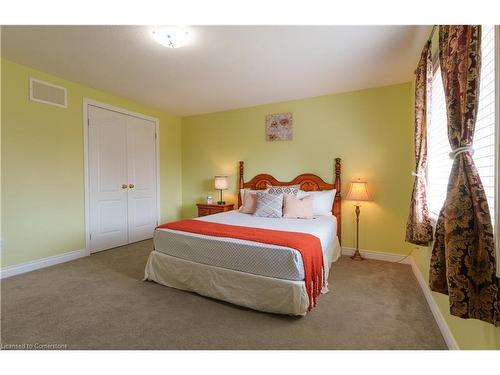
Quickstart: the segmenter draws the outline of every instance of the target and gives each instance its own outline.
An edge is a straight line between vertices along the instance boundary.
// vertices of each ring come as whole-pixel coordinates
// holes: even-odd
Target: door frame
[[[88,98],[84,96],[83,101],[83,124],[82,122],[84,153],[84,192],[85,238],[85,248],[87,255],[91,255],[90,242],[90,200],[89,161],[89,115],[88,117],[89,106],[92,106],[143,119],[154,122],[156,135],[155,139],[156,155],[156,195],[157,205],[156,210],[157,224],[160,220],[160,154],[159,143],[160,137],[159,130],[159,119],[140,113],[132,111]]]

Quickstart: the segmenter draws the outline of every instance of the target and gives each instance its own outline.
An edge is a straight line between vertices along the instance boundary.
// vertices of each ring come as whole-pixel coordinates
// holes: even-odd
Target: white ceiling
[[[141,102],[178,115],[191,115],[340,92],[405,82],[411,79],[420,53],[430,32],[431,26],[192,26],[193,41],[187,46],[179,49],[169,49],[155,43],[149,35],[153,27],[145,26],[2,26],[2,56],[19,63],[105,91]]]

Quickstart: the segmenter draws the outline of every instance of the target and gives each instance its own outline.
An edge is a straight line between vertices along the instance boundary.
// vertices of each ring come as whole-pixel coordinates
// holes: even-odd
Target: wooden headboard
[[[271,175],[267,174],[258,174],[250,180],[245,183],[244,176],[244,161],[239,162],[239,189],[248,188],[258,190],[266,189],[268,184],[275,186],[300,185],[300,189],[306,191],[316,191],[336,189],[336,195],[333,202],[332,211],[337,220],[337,236],[341,242],[341,158],[335,158],[334,173],[335,176],[333,184],[325,182],[322,178],[314,174],[308,173],[302,174],[296,177],[292,180],[288,182],[279,181]],[[240,190],[238,192],[238,209],[242,204]]]

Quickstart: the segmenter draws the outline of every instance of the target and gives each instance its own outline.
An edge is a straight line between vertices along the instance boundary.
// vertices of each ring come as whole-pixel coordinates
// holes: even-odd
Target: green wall
[[[84,248],[84,169],[82,117],[83,113],[83,96],[92,99],[158,118],[160,122],[160,188],[161,216],[163,221],[174,219],[179,216],[181,200],[181,118],[120,97],[114,96],[79,84],[58,78],[24,66],[2,59],[1,101],[2,111],[1,148],[2,176],[2,234],[4,242],[2,253],[2,266],[8,266]],[[38,78],[68,88],[68,108],[66,109],[29,101],[29,77]]]
[[[185,117],[182,121],[182,155],[183,217],[196,216],[195,202],[203,201],[208,194],[216,195],[213,186],[213,175],[227,173],[230,177],[230,189],[225,193],[226,201],[236,202],[238,185],[238,160],[245,160],[245,176],[247,180],[260,172],[269,172],[279,179],[287,181],[304,172],[311,172],[317,174],[327,181],[332,181],[334,157],[341,157],[343,162],[343,195],[348,187],[348,182],[359,177],[368,181],[375,201],[362,203],[361,212],[360,235],[360,249],[406,254],[411,249],[404,241],[405,227],[412,184],[411,171],[413,167],[413,137],[411,107],[412,83],[397,85],[259,106],[197,116]],[[268,113],[293,112],[293,141],[279,142],[265,142],[265,117]],[[351,247],[355,245],[355,228],[353,202],[344,201],[342,209],[342,224],[343,246]]]

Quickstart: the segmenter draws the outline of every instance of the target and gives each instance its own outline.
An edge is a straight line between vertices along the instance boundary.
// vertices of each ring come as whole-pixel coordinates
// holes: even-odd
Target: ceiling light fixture
[[[179,48],[185,46],[190,40],[191,35],[189,30],[185,27],[173,26],[163,27],[156,28],[152,31],[152,35],[155,41],[160,44],[166,47],[171,48]]]

